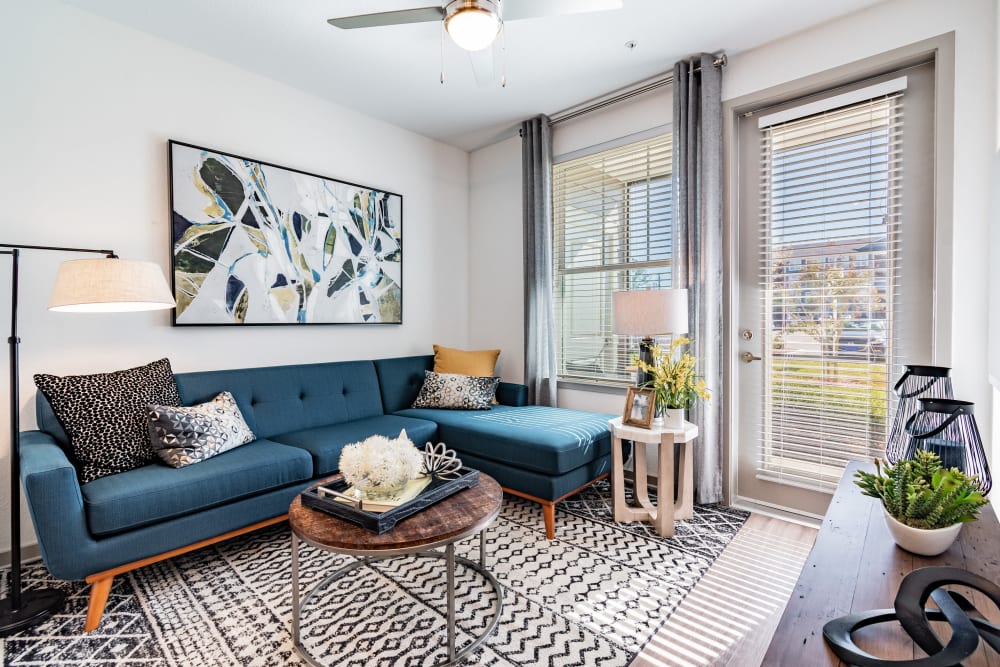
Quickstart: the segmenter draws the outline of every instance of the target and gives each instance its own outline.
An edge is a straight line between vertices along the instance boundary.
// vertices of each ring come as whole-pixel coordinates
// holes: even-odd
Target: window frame
[[[666,281],[660,279],[657,286],[665,288],[672,282],[673,256],[674,251],[672,125],[663,125],[583,149],[556,156],[553,161],[553,295],[558,383],[589,389],[617,391],[634,384],[634,369],[630,363],[631,356],[639,350],[639,337],[613,334],[611,318],[611,293],[626,288],[627,271],[646,269],[666,270],[670,273]],[[647,170],[646,177],[622,181],[619,194],[621,218],[616,225],[620,248],[609,247],[606,234],[602,236],[600,264],[566,269],[567,248],[565,219],[559,205],[557,169],[559,165],[608,153],[635,144],[647,143],[644,150],[664,139],[668,141],[666,170]],[[621,283],[607,289],[607,302],[603,307],[601,331],[607,331],[594,359],[599,362],[609,353],[605,348],[612,346],[610,353],[622,370],[616,373],[598,372],[567,372],[564,357],[568,339],[563,329],[566,318],[562,307],[565,302],[560,294],[564,276],[601,273],[601,280]],[[668,228],[665,233],[668,258],[661,260],[629,261],[631,227],[630,223],[631,207],[635,205],[631,188],[638,184],[664,182],[667,186],[665,199],[669,217]],[[663,343],[670,338],[658,337],[656,343]],[[647,241],[646,257],[656,252],[649,250]],[[602,214],[611,208],[602,206]],[[647,226],[646,239],[651,235]]]

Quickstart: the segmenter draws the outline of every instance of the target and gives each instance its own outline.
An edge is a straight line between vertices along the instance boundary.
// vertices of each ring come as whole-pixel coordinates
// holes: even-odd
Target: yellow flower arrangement
[[[656,345],[651,348],[652,356],[652,364],[647,364],[635,355],[632,359],[639,369],[651,375],[652,379],[641,386],[653,389],[658,410],[662,407],[674,409],[690,409],[698,398],[709,400],[710,393],[704,380],[696,377],[695,370],[697,359],[688,352],[676,356],[681,347],[690,344],[690,339],[682,336],[673,339],[669,348],[665,350],[662,346]]]

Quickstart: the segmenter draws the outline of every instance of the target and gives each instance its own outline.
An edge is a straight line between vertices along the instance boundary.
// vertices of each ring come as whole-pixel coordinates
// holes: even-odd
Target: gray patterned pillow
[[[469,410],[490,410],[500,379],[495,377],[479,377],[447,373],[436,373],[432,371],[425,371],[425,380],[417,397],[411,407],[416,408],[435,408]]]
[[[145,419],[147,406],[152,403],[180,406],[181,401],[169,361],[165,358],[143,366],[109,373],[76,376],[34,375],[35,384],[48,400],[55,414],[70,440],[71,456],[75,461],[80,482],[84,484],[99,478],[137,468],[154,461],[156,457],[150,446]]]
[[[231,393],[226,391],[217,395],[212,401],[188,407],[179,407],[152,405],[148,407],[149,431],[152,448],[171,467],[178,468],[202,461],[254,440],[255,436],[245,421]]]

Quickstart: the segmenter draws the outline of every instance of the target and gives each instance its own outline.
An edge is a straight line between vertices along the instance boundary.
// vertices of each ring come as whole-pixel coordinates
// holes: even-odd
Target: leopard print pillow
[[[481,377],[425,371],[425,380],[417,397],[411,407],[416,408],[433,408],[467,410],[490,410],[500,379],[495,377]]]
[[[34,375],[35,384],[51,404],[53,411],[69,437],[71,454],[75,461],[80,482],[85,484],[98,478],[138,468],[157,459],[150,444],[146,413],[150,404],[181,406],[181,401],[169,360],[162,359],[144,366],[108,373],[62,377],[44,374]]]

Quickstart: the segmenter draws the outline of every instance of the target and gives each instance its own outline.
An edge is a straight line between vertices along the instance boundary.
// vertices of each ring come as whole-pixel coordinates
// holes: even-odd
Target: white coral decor
[[[358,488],[385,487],[397,487],[418,476],[422,472],[423,458],[403,429],[397,438],[392,439],[379,435],[373,435],[360,442],[346,445],[342,451],[339,462],[339,468],[346,481]]]

